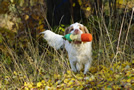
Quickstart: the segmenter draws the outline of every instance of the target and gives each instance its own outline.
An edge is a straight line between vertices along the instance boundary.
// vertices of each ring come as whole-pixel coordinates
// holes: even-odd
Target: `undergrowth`
[[[98,62],[99,62],[96,57],[98,57],[96,53],[94,51],[93,58],[94,58],[93,63],[87,74],[88,75],[85,75],[81,72],[77,73],[73,73],[70,68],[68,59],[64,50],[60,50],[58,51],[53,49],[47,45],[41,46],[37,43],[36,46],[33,45],[28,42],[28,49],[26,50],[20,45],[21,49],[20,49],[23,53],[24,54],[19,54],[13,49],[12,49],[6,45],[5,45],[9,53],[9,56],[7,56],[1,55],[0,70],[1,70],[0,75],[0,88],[3,89],[18,89],[22,90],[39,89],[53,90],[58,89],[74,89],[78,90],[93,89],[121,89],[125,88],[126,89],[133,89],[134,87],[134,57],[133,60],[125,60],[121,59],[115,62],[114,61],[112,65],[110,61],[105,61],[102,59],[99,64]],[[41,52],[40,54],[39,48],[40,46],[43,50],[42,54]],[[115,57],[110,55],[111,60]]]
[[[132,22],[133,16],[133,12],[132,10],[130,18],[125,10],[123,13],[123,17],[119,16],[114,19],[111,14],[108,18],[101,11],[98,15],[89,17],[87,26],[90,32],[93,36],[93,45],[92,43],[93,51],[93,62],[89,72],[85,75],[81,72],[77,73],[73,73],[70,68],[70,66],[66,51],[63,49],[59,50],[55,50],[51,47],[49,47],[45,40],[39,40],[38,37],[35,41],[29,32],[26,34],[30,37],[25,41],[26,45],[18,40],[14,40],[14,45],[11,45],[11,43],[6,41],[6,38],[2,38],[3,40],[2,44],[4,49],[0,54],[0,89],[11,89],[30,90],[34,90],[32,89],[38,90],[42,89],[51,90],[64,90],[62,89],[72,90],[101,89],[107,90],[122,89],[126,89],[130,90],[134,89],[134,43],[133,38],[134,26]],[[56,28],[57,31],[59,34],[58,30]],[[43,43],[39,42],[42,41]]]

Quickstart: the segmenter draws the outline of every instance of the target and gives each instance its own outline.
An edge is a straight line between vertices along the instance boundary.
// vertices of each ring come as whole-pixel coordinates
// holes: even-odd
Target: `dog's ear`
[[[84,31],[85,33],[89,33],[88,29],[86,28],[88,27],[82,26],[84,27]]]
[[[65,27],[65,31],[64,35],[69,34],[70,26],[66,28]]]

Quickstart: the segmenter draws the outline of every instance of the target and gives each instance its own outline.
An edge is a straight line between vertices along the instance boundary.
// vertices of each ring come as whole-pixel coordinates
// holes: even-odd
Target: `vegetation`
[[[67,54],[64,49],[62,50],[55,50],[51,47],[49,47],[45,40],[38,34],[48,28],[59,34],[64,34],[65,27],[69,25],[60,24],[60,26],[50,27],[49,22],[47,20],[47,8],[45,0],[0,0],[0,61],[0,89],[18,89],[22,90],[42,89],[50,90],[61,89],[75,89],[80,90],[104,89],[108,90],[117,89],[127,89],[131,90],[134,89],[134,35],[133,37],[134,31],[134,19],[133,15],[134,11],[134,0],[112,0],[114,1],[100,0],[102,4],[98,7],[94,4],[99,2],[98,0],[92,1],[90,6],[86,7],[82,4],[81,0],[77,0],[82,10],[86,10],[91,12],[89,16],[90,17],[86,17],[86,22],[79,20],[84,23],[87,27],[93,36],[93,62],[89,72],[84,76],[82,72],[74,73],[71,71],[68,59]],[[72,3],[73,7],[75,7],[75,3]]]

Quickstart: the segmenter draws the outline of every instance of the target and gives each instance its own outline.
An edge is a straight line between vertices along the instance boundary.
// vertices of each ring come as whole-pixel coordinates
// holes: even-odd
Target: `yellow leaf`
[[[127,82],[130,83],[131,81],[131,79],[128,79]]]
[[[66,30],[62,27],[59,27],[59,30],[64,31]]]
[[[37,87],[41,87],[42,85],[41,81],[40,83],[39,81],[37,84]]]
[[[68,84],[68,86],[72,85],[73,83],[71,80]]]
[[[73,7],[75,7],[75,3],[73,3]]]
[[[113,89],[117,90],[118,89],[119,89],[118,85],[113,85]]]
[[[132,60],[132,64],[134,64],[134,60]],[[134,12],[134,8],[133,6],[133,10]]]
[[[24,82],[24,86],[27,86],[27,84],[28,83]]]
[[[14,75],[18,75],[16,71],[14,71]]]
[[[28,87],[31,88],[33,87],[33,83],[29,83]]]
[[[72,78],[71,80],[74,81],[76,79]]]
[[[57,74],[54,74],[54,78],[56,79],[57,78]]]
[[[129,70],[126,74],[126,76],[129,76],[131,73]]]
[[[117,0],[117,3],[122,4],[126,4],[127,3],[126,0]]]
[[[69,70],[68,69],[67,74],[71,74],[71,71]]]
[[[82,1],[80,0],[78,0],[79,5],[81,6],[82,5]]]
[[[64,82],[64,83],[68,83],[69,79],[65,79]]]
[[[107,80],[112,81],[113,81],[113,79],[111,77]]]
[[[25,90],[29,90],[28,87],[25,87]]]
[[[66,25],[62,24],[61,23],[61,27],[64,27]]]
[[[3,40],[2,39],[2,35],[0,33],[0,42],[1,44]]]
[[[64,74],[64,77],[67,77],[67,74]]]
[[[116,79],[120,77],[119,75],[115,75]]]
[[[64,84],[62,82],[61,87],[62,87],[66,84]]]
[[[39,28],[40,30],[44,28],[44,25],[43,24],[39,26]]]
[[[14,0],[10,0],[12,4],[14,1]]]
[[[112,90],[112,88],[106,88],[106,90]]]
[[[95,78],[93,75],[92,76],[87,78],[89,81],[93,81]]]
[[[89,11],[92,9],[89,7],[87,7],[86,10]]]
[[[25,20],[28,20],[30,18],[28,17],[30,16],[26,15],[24,16]]]
[[[33,14],[32,13],[32,18],[36,20],[39,20],[39,16],[37,16]]]
[[[24,78],[26,78],[25,74],[23,77]]]
[[[44,84],[45,82],[45,80],[43,80],[40,82]]]
[[[84,78],[82,77],[77,77],[77,79],[81,79],[80,80]]]
[[[40,26],[42,24],[42,20],[40,20],[39,23]]]
[[[57,84],[61,83],[61,80],[59,80],[54,84],[59,85]]]

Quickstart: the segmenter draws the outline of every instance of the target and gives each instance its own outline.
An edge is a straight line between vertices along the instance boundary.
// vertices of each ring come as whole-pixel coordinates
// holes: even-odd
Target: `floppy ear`
[[[66,28],[65,27],[65,31],[64,35],[69,34],[69,32],[70,26]]]
[[[86,28],[88,27],[82,26],[84,27],[84,31],[85,33],[89,33],[88,29]]]

